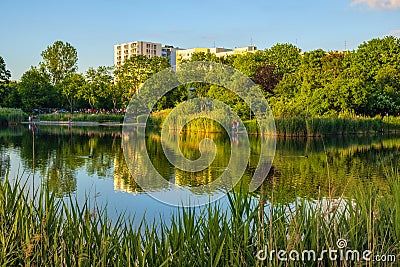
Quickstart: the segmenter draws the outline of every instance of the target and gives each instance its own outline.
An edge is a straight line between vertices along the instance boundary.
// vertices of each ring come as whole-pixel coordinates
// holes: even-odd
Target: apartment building
[[[215,54],[225,52],[232,51],[231,49],[221,48],[192,48],[190,49],[184,49],[177,51],[176,52],[176,65],[180,64],[183,60],[190,60],[190,59],[194,53],[198,53],[202,52],[207,54],[208,53]]]
[[[135,55],[145,55],[150,58],[156,56],[168,58],[170,65],[172,66],[180,64],[184,60],[190,60],[193,54],[202,52],[205,53],[210,53],[215,55],[218,57],[224,57],[232,55],[258,51],[255,46],[248,46],[231,49],[223,48],[219,47],[213,48],[198,48],[182,49],[169,45],[163,45],[159,43],[148,42],[142,41],[137,41],[133,42],[118,44],[114,45],[114,66],[117,68],[121,67],[127,59]]]
[[[114,45],[114,67],[118,68],[123,65],[124,61],[131,57],[135,55],[145,55],[150,58],[154,56],[162,57],[162,45],[159,43],[148,42],[142,41],[135,41],[137,42],[132,42]]]
[[[181,49],[179,48],[177,48],[170,45],[163,45],[162,47],[162,51],[161,56],[169,59],[169,62],[171,66],[174,66],[176,63],[176,52]]]
[[[225,57],[231,55],[241,54],[246,53],[254,53],[258,49],[254,46],[244,46],[246,47],[241,47],[232,49],[222,48],[195,48],[187,49],[176,51],[176,65],[178,65],[184,60],[190,60],[190,59],[194,53],[199,53],[201,52],[206,53],[210,53],[215,55],[218,57]]]

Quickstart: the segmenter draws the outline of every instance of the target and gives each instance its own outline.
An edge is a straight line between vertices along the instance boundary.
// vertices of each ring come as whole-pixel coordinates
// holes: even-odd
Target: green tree
[[[10,71],[6,69],[6,65],[4,60],[3,57],[0,56],[0,83],[3,83],[8,82],[11,76],[11,75]]]
[[[115,72],[118,88],[122,89],[122,104],[127,105],[132,97],[139,89],[142,84],[149,78],[154,74],[164,69],[169,67],[169,63],[167,58],[159,57],[155,57],[149,58],[144,55],[136,55],[126,60],[119,70],[118,68]]]
[[[0,106],[7,106],[6,102],[8,102],[6,100],[9,96],[9,87],[8,85],[11,75],[10,71],[6,69],[6,65],[4,60],[0,55]]]
[[[254,75],[259,67],[263,65],[267,62],[266,57],[264,53],[260,51],[256,51],[255,53],[248,53],[237,55],[234,59],[232,64],[234,68],[235,68],[251,78],[255,76]]]
[[[108,93],[108,98],[111,100],[112,104],[114,110],[121,107],[122,97],[122,88],[120,88],[120,84],[112,82],[108,88],[109,92]]]
[[[40,64],[41,69],[47,73],[50,77],[50,80],[53,85],[60,83],[66,76],[77,71],[77,65],[78,57],[76,49],[68,42],[57,41],[52,45],[47,47],[41,54],[43,60]]]
[[[277,68],[278,73],[282,74],[287,73],[293,73],[297,71],[301,63],[300,49],[295,46],[291,44],[277,44],[268,49],[265,49],[264,52],[265,57],[268,64],[275,65]]]
[[[100,66],[96,69],[91,67],[86,71],[85,76],[86,81],[85,85],[81,87],[79,93],[78,91],[78,96],[83,99],[87,101],[92,111],[102,98],[106,98],[110,93],[112,78],[110,67]]]
[[[89,105],[92,112],[94,107],[98,102],[99,98],[99,88],[96,79],[97,73],[95,69],[91,67],[86,71],[85,76],[86,82],[79,92],[78,96],[83,99],[87,101]]]
[[[72,73],[65,77],[61,82],[59,86],[62,94],[68,102],[68,103],[70,107],[70,111],[73,112],[73,108],[74,104],[78,97],[80,91],[82,91],[84,86],[86,85],[85,82],[85,78],[82,74],[76,73]]]
[[[400,70],[400,39],[393,36],[388,36],[382,39],[376,38],[371,40],[360,45],[357,50],[352,55],[352,67],[360,70],[365,74],[365,78],[372,81],[382,67],[387,66],[392,66],[399,70]]]
[[[14,81],[10,81],[6,83],[0,83],[0,106],[7,107],[21,107],[21,103],[20,96],[18,90],[18,83]]]
[[[31,69],[27,71],[22,75],[21,80],[18,87],[23,107],[28,108],[41,108],[45,107],[49,108],[52,107],[56,107],[56,92],[54,86],[50,83],[49,78],[35,67],[31,67]]]

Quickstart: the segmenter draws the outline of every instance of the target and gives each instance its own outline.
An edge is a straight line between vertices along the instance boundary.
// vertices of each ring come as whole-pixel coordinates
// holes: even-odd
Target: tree
[[[7,107],[15,107],[13,108],[21,107],[21,103],[20,98],[18,91],[18,83],[14,81],[10,81],[6,83],[0,83],[0,106]]]
[[[79,94],[79,93],[85,85],[85,78],[82,74],[74,73],[73,73],[64,78],[60,84],[60,87],[62,95],[66,98],[70,107],[71,113],[73,112],[73,107],[76,100]]]
[[[113,108],[114,110],[118,108],[116,107],[119,107],[122,99],[122,88],[119,87],[121,86],[117,83],[112,82],[108,88],[109,92],[108,93],[108,97],[112,102]]]
[[[258,67],[254,75],[253,79],[255,83],[261,86],[261,87],[265,92],[273,94],[274,93],[273,91],[278,83],[279,83],[283,76],[281,73],[278,73],[278,68],[274,65],[265,64]]]
[[[300,49],[295,46],[291,44],[276,44],[270,48],[263,51],[265,56],[267,64],[276,65],[278,73],[282,74],[287,73],[292,73],[296,72],[300,65],[301,61]]]
[[[86,83],[81,89],[78,93],[78,96],[86,100],[89,104],[92,111],[95,105],[97,105],[101,98],[106,98],[110,93],[112,78],[110,71],[110,67],[100,66],[96,69],[92,68],[92,67],[87,70],[85,74]]]
[[[363,72],[367,79],[372,80],[378,73],[380,68],[384,66],[393,66],[398,69],[400,69],[400,39],[393,36],[388,36],[381,39],[379,38],[373,39],[360,45],[355,53],[353,53],[352,62],[352,67],[359,69]]]
[[[97,74],[95,69],[91,67],[87,70],[85,74],[86,82],[85,86],[82,87],[79,93],[79,97],[83,98],[85,100],[89,103],[91,111],[93,112],[94,105],[97,104],[98,100],[98,90],[99,90],[98,86],[96,82],[96,76]]]
[[[252,78],[256,72],[258,68],[266,63],[266,56],[263,52],[257,51],[254,53],[248,53],[237,55],[234,59],[232,64],[234,68],[235,68],[243,73],[249,77]]]
[[[8,82],[11,76],[11,75],[10,71],[6,69],[6,65],[4,60],[0,55],[0,83],[4,83]]]
[[[49,78],[36,68],[31,66],[31,69],[27,71],[22,75],[21,80],[18,87],[23,107],[28,108],[56,107],[56,92],[54,86],[50,83]]]
[[[122,101],[124,105],[127,105],[132,97],[139,89],[142,84],[149,78],[154,74],[164,69],[169,67],[169,63],[167,58],[159,57],[155,57],[149,58],[144,55],[137,55],[133,56],[125,61],[121,68],[115,71],[116,81],[117,79],[118,88],[122,88]]]
[[[44,61],[40,63],[41,69],[47,73],[50,77],[51,83],[54,85],[58,84],[68,75],[73,73],[77,71],[77,64],[78,58],[76,49],[72,45],[67,42],[65,43],[61,41],[57,41],[52,45],[47,47],[46,50],[42,51],[41,55]]]

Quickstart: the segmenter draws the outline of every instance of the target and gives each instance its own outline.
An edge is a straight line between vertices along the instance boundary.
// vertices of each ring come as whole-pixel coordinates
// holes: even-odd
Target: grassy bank
[[[336,135],[363,134],[372,134],[386,132],[400,132],[400,117],[387,116],[383,118],[376,117],[376,118],[357,117],[351,118],[308,118],[296,117],[274,118],[276,131],[275,134],[279,136],[313,136]],[[224,132],[223,127],[216,122],[206,118],[206,114],[196,114],[198,118],[191,121],[183,128],[184,131],[193,132],[206,132],[210,133],[217,132]],[[155,112],[150,115],[148,123],[149,127],[161,128],[166,118],[171,110],[163,110],[165,111]],[[244,124],[249,134],[272,134],[269,130],[260,130],[256,121],[252,120],[250,121],[245,121]],[[172,126],[178,128],[191,118],[190,116],[174,116]],[[214,116],[224,123],[228,130],[231,128],[231,121],[227,118],[220,116],[217,112]],[[138,121],[144,123],[144,118],[139,117]]]
[[[57,114],[41,114],[40,116],[40,120],[45,121],[68,121],[69,116],[71,117],[73,121],[92,122],[123,122],[124,116],[125,115],[109,114],[86,114],[82,113],[72,114],[72,115],[68,113],[59,113]]]
[[[365,134],[382,132],[395,131],[400,132],[400,118],[392,117],[387,117],[383,120],[379,118],[309,118],[309,119],[297,117],[290,118],[275,118],[276,131],[276,135],[283,136],[312,136],[335,135],[360,134]],[[255,121],[246,121],[245,125],[249,132],[253,134],[271,134],[268,132],[260,132]]]
[[[8,125],[18,124],[27,119],[28,117],[21,109],[7,108],[0,108],[0,126],[3,125],[3,126]]]
[[[337,239],[347,239],[348,246],[344,250],[372,251],[373,255],[389,255],[392,262],[376,263],[371,262],[370,266],[396,266],[399,260],[400,234],[400,188],[399,173],[391,173],[390,194],[382,196],[376,188],[363,186],[348,206],[349,201],[336,199],[332,200],[322,199],[318,202],[297,201],[291,205],[274,205],[273,190],[269,195],[259,194],[251,196],[238,192],[229,195],[229,211],[215,205],[204,206],[199,213],[192,209],[181,209],[168,225],[161,221],[157,226],[143,221],[137,230],[132,221],[120,217],[116,222],[112,223],[103,210],[91,207],[89,202],[80,207],[73,200],[67,201],[60,200],[44,191],[37,192],[34,197],[35,203],[28,199],[19,186],[15,186],[6,179],[0,184],[0,265],[6,266],[208,266],[359,266],[362,261],[330,261],[326,253],[323,261],[296,261],[279,262],[275,253],[271,260],[259,261],[256,256],[260,250],[274,250],[295,251],[315,250],[318,258],[324,249],[337,249]]]

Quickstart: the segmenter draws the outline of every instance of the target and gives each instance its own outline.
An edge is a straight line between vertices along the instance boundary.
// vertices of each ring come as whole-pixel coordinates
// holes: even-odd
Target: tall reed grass
[[[400,178],[398,172],[392,172],[390,184],[391,191],[389,195],[382,196],[375,188],[365,186],[360,188],[354,199],[320,199],[314,202],[302,199],[290,204],[274,204],[274,191],[267,193],[262,189],[256,194],[250,195],[239,189],[228,195],[229,209],[224,209],[217,204],[211,204],[198,210],[193,208],[181,209],[174,216],[170,225],[162,221],[151,224],[142,219],[139,225],[122,215],[112,222],[104,209],[91,205],[89,201],[80,207],[74,199],[64,200],[58,199],[43,188],[28,198],[26,185],[14,184],[7,178],[0,184],[0,265],[5,266],[365,266],[396,266],[399,260],[400,246]],[[281,261],[275,256],[260,261],[256,256],[262,250],[273,251],[294,251],[315,250],[318,256],[326,249],[337,249],[337,242],[340,238],[348,241],[347,250],[371,250],[374,255],[396,255],[388,262],[342,261],[338,260],[332,261],[327,257],[320,261]]]
[[[378,118],[307,118],[309,119],[298,117],[287,117],[285,118],[275,118],[276,132],[275,134],[281,136],[312,136],[335,135],[360,134],[400,131],[400,120],[395,117],[385,117],[384,119]],[[252,134],[271,134],[268,132],[263,132],[258,129],[255,121],[246,121],[245,125],[248,131]]]
[[[27,119],[28,116],[20,109],[8,108],[0,108],[0,125],[9,125],[18,124]]]
[[[378,117],[373,118],[361,117],[335,118],[315,118],[293,117],[275,118],[275,124],[276,132],[272,133],[268,130],[273,128],[260,129],[255,120],[245,121],[244,124],[249,134],[274,134],[280,136],[312,136],[335,135],[362,134],[372,134],[380,132],[400,132],[400,117],[386,116],[382,118]],[[203,118],[198,118],[188,123],[184,129],[185,131],[202,132],[225,132],[224,128],[216,122]],[[150,115],[148,123],[151,127],[161,128],[166,118],[171,110],[167,110],[159,112],[155,112]],[[175,124],[177,129],[188,120],[187,116],[182,116],[175,120]],[[230,121],[224,121],[225,117],[221,117],[221,121],[223,121],[227,128],[230,128]],[[139,122],[144,123],[145,121],[138,117]],[[201,117],[201,113],[195,116]]]

